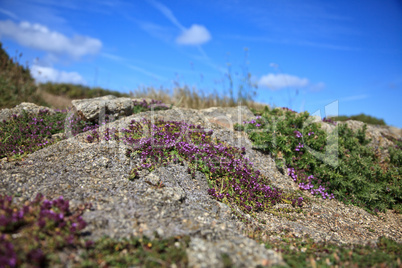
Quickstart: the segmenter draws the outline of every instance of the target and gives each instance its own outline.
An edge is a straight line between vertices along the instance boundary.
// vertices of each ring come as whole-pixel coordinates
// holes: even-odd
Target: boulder
[[[219,107],[213,107],[205,109],[200,110],[201,113],[207,117],[209,122],[217,124],[221,126],[229,129],[233,129],[233,128],[236,123],[241,124],[245,121],[249,121],[255,118],[254,114],[245,106],[239,106],[235,107],[229,107],[225,108]]]
[[[73,107],[81,118],[86,121],[97,121],[95,120],[103,121],[102,116],[106,114],[114,118],[121,116],[128,116],[132,114],[134,105],[132,99],[124,97],[118,98],[112,95],[108,95],[106,96],[89,99],[73,100],[72,103]]]
[[[11,118],[13,114],[18,115],[18,116],[23,115],[24,111],[28,113],[30,115],[36,115],[41,111],[47,111],[47,113],[52,114],[56,113],[55,112],[55,111],[47,107],[41,106],[39,106],[33,103],[22,102],[22,103],[13,108],[9,109],[8,108],[0,110],[0,122],[6,121]]]

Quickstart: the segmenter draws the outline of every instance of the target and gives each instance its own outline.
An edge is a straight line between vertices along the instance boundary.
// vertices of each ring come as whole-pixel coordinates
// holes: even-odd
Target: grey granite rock
[[[162,166],[151,172],[145,171],[134,181],[127,180],[131,169],[138,164],[138,159],[126,156],[126,146],[113,140],[96,143],[87,143],[84,139],[87,133],[83,133],[28,155],[22,164],[2,163],[0,167],[0,194],[19,193],[18,203],[30,200],[40,193],[51,199],[61,196],[69,200],[72,208],[86,202],[92,203],[93,209],[85,212],[83,218],[88,224],[84,231],[90,239],[96,240],[106,235],[115,238],[144,235],[153,238],[157,236],[164,238],[189,235],[191,240],[187,253],[190,267],[224,267],[224,263],[230,261],[235,267],[255,267],[259,265],[283,264],[280,254],[266,249],[254,241],[242,235],[243,223],[237,219],[228,206],[212,198],[208,193],[208,184],[204,174],[196,172],[194,179],[187,171],[187,163],[171,163],[166,166]],[[148,112],[123,118],[106,126],[115,128],[127,127],[127,123],[134,119],[160,117],[166,120],[178,120],[178,111],[173,109],[156,113]],[[209,120],[200,112],[188,109],[183,115],[183,121],[190,123],[205,123]],[[228,135],[227,130],[222,129],[222,135]],[[218,126],[211,124],[211,129]]]
[[[128,116],[132,114],[133,110],[133,100],[129,98],[122,97],[118,98],[112,95],[101,97],[88,99],[74,100],[72,102],[73,108],[76,110],[83,120],[89,121],[93,121],[98,120],[102,122],[103,120],[102,115],[103,117],[106,113],[114,118],[121,116]]]
[[[0,112],[0,123],[1,121],[10,119],[13,114],[20,115],[22,115],[24,111],[31,115],[35,115],[39,113],[42,110],[47,110],[49,114],[53,114],[56,112],[55,111],[47,107],[37,105],[32,103],[22,102],[22,103],[13,108],[9,109],[1,109]]]
[[[200,110],[200,112],[206,116],[210,122],[216,123],[233,130],[233,127],[236,123],[241,124],[245,121],[249,121],[255,118],[254,114],[245,106],[238,106],[236,107],[226,107],[228,108],[214,107]]]

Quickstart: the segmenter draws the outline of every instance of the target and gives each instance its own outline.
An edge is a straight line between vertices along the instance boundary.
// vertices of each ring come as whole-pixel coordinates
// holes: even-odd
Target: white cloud
[[[172,11],[169,8],[155,0],[149,0],[150,3],[157,9],[173,24],[182,32],[176,39],[176,43],[184,45],[200,45],[207,42],[212,38],[208,30],[203,25],[194,24],[188,29],[185,28],[174,15]],[[151,27],[148,25],[143,25],[148,27],[146,30],[153,30],[150,32],[155,32],[155,26]],[[200,51],[205,54],[202,50]]]
[[[62,54],[66,53],[76,58],[89,54],[96,54],[100,51],[102,44],[100,40],[85,36],[77,35],[71,38],[69,38],[58,32],[49,30],[46,26],[39,24],[32,24],[26,21],[22,22],[18,25],[10,20],[0,21],[0,36],[6,36],[16,41],[21,45],[52,53]]]
[[[305,78],[299,78],[299,77],[286,74],[269,74],[261,77],[258,82],[258,85],[262,87],[267,87],[273,90],[277,90],[282,88],[291,87],[305,87],[309,84],[309,80]]]
[[[60,71],[50,67],[45,67],[37,65],[33,65],[30,69],[31,75],[34,77],[37,82],[41,82],[43,83],[48,82],[61,83],[84,84],[86,84],[86,82],[80,74],[76,72],[70,72]]]
[[[188,29],[184,30],[180,36],[176,39],[177,44],[190,45],[200,45],[207,42],[211,39],[211,36],[209,32],[205,27],[201,25],[194,24]]]

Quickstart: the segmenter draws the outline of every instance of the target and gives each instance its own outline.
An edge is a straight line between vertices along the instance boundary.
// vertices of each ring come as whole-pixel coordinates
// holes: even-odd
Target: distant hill
[[[15,106],[23,102],[32,102],[41,105],[47,105],[43,99],[37,94],[37,88],[28,68],[23,66],[18,63],[18,59],[17,55],[14,59],[9,57],[9,56],[3,48],[0,41],[0,108],[10,108]],[[20,53],[19,58],[23,55]]]

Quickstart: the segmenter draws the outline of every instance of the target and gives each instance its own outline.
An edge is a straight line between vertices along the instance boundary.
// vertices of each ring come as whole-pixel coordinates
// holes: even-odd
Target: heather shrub
[[[29,264],[35,267],[43,267],[48,266],[49,262],[53,262],[57,261],[56,253],[64,248],[79,245],[85,248],[92,245],[92,241],[85,241],[80,238],[80,231],[85,228],[86,223],[81,216],[84,210],[91,207],[87,204],[83,205],[74,211],[70,211],[69,202],[64,200],[62,196],[54,200],[47,200],[41,195],[37,195],[34,201],[25,203],[22,207],[13,204],[11,196],[0,196],[0,267],[19,267],[24,264]]]
[[[324,198],[336,198],[346,203],[360,206],[371,212],[383,211],[387,209],[393,209],[400,212],[400,207],[402,196],[400,150],[390,148],[391,164],[385,169],[380,164],[380,160],[373,150],[367,146],[370,141],[365,137],[366,125],[355,133],[345,125],[337,125],[334,130],[337,135],[328,135],[323,131],[318,123],[308,123],[309,114],[306,112],[298,114],[288,109],[275,109],[271,110],[267,108],[262,114],[250,122],[244,122],[244,125],[235,125],[236,129],[248,132],[255,148],[271,155],[275,158],[279,168],[288,168],[288,173],[298,185],[300,189],[309,191],[312,195],[320,195]],[[338,161],[336,165],[326,162],[319,158],[314,156],[313,152],[325,153],[333,157],[332,162]]]
[[[93,130],[87,137],[87,141],[92,142],[103,140],[114,140],[123,141],[131,147],[127,152],[127,156],[140,158],[138,164],[130,173],[130,180],[138,178],[140,170],[145,169],[151,171],[158,167],[172,162],[177,163],[188,162],[188,173],[195,177],[196,170],[201,172],[206,176],[210,188],[208,193],[218,200],[230,204],[236,204],[245,212],[250,213],[270,210],[276,203],[288,203],[296,207],[301,207],[303,203],[303,197],[296,197],[295,193],[291,194],[269,186],[270,180],[253,168],[253,164],[243,156],[245,149],[232,147],[217,139],[212,139],[212,130],[206,131],[200,126],[177,122],[158,120],[154,125],[148,120],[144,119],[140,122],[132,120],[128,128],[119,130],[107,128],[102,134],[97,130]]]
[[[42,110],[36,115],[29,114],[23,111],[22,115],[14,115],[8,120],[0,121],[0,158],[5,157],[9,157],[20,158],[30,153],[55,143],[63,137],[55,138],[51,137],[55,134],[64,133],[66,120],[71,127],[72,134],[75,135],[89,128],[91,124],[85,122],[79,119],[79,117],[72,113],[67,119],[67,111],[58,111],[53,115],[49,114],[49,110]]]

